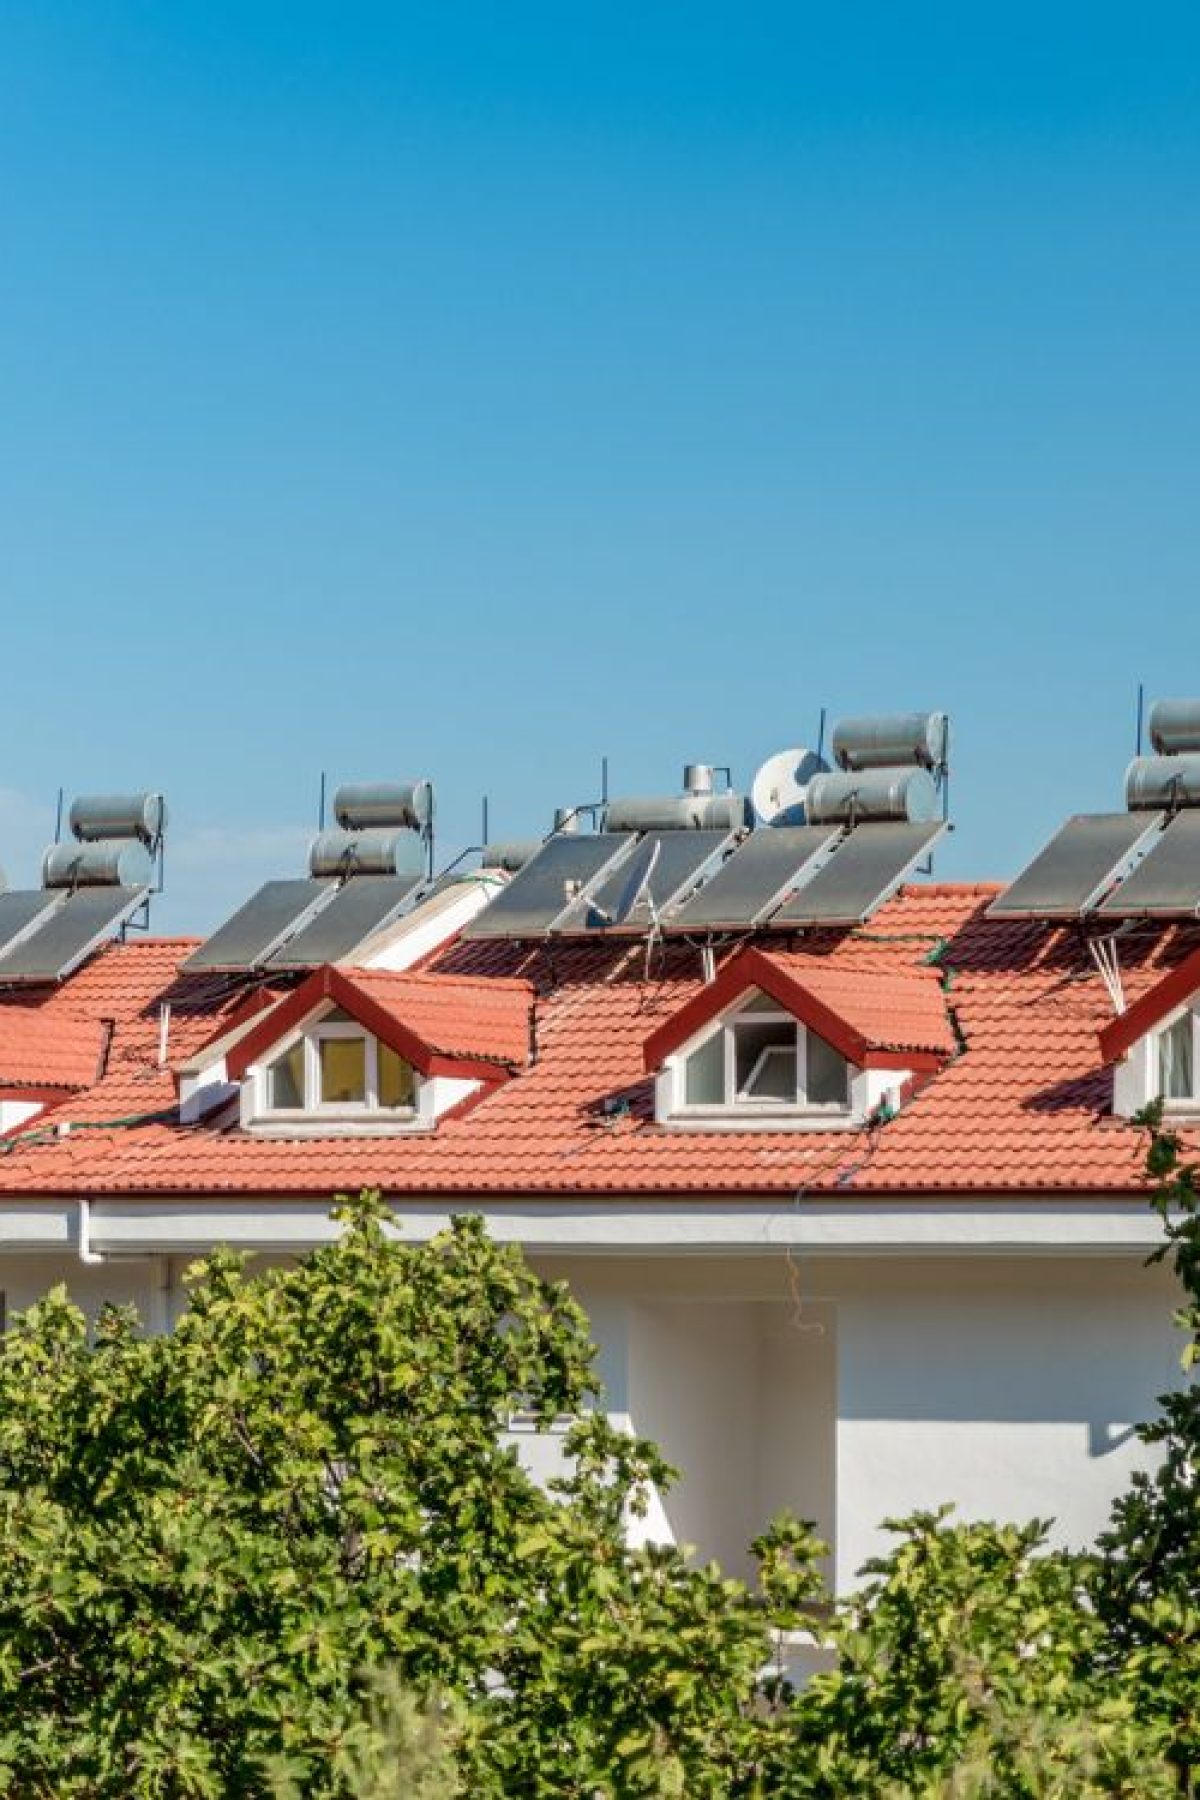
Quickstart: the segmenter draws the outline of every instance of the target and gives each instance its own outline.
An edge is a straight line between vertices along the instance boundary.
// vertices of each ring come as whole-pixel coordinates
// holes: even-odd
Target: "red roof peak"
[[[813,957],[803,952],[770,952],[751,947],[734,955],[713,981],[694,994],[646,1039],[642,1053],[647,1071],[657,1070],[668,1056],[749,991],[760,989],[861,1068],[893,1062],[900,1056],[914,1069],[940,1066],[957,1048],[936,972],[930,968],[904,968],[887,972],[839,966],[835,959]]]

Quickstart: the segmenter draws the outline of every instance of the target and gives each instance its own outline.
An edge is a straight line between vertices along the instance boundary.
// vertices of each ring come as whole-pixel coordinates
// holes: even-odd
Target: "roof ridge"
[[[435,970],[391,970],[343,964],[344,973],[351,979],[360,976],[406,982],[432,988],[451,986],[474,988],[484,992],[502,990],[519,993],[533,990],[533,983],[522,977],[482,975]]]

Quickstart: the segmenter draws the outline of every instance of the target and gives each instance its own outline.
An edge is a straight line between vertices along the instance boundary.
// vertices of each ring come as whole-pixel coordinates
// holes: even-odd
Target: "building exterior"
[[[167,1329],[184,1304],[187,1263],[219,1242],[286,1259],[328,1238],[332,1193],[378,1186],[413,1239],[470,1210],[574,1288],[594,1323],[605,1406],[659,1443],[683,1474],[645,1524],[740,1571],[753,1534],[783,1505],[818,1522],[841,1590],[880,1546],[883,1519],[952,1500],[964,1515],[1052,1519],[1055,1540],[1078,1545],[1094,1534],[1144,1451],[1130,1429],[1178,1377],[1170,1275],[1144,1263],[1159,1234],[1142,1179],[1137,1105],[1163,1091],[1185,1130],[1199,1108],[1200,929],[1184,921],[1138,925],[1122,939],[1121,1007],[1076,923],[988,917],[998,888],[911,881],[858,927],[679,940],[641,935],[531,941],[463,934],[506,878],[495,870],[462,877],[330,962],[286,975],[193,968],[195,943],[162,937],[105,942],[61,980],[0,990],[0,1283],[8,1316],[59,1280],[86,1306],[133,1299],[152,1329]],[[523,1438],[513,1431],[535,1466],[554,1461],[554,1440]]]

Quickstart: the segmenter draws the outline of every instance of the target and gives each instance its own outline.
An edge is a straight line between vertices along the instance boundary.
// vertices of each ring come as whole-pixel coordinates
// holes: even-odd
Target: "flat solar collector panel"
[[[862,923],[894,893],[913,866],[926,854],[946,827],[941,823],[886,822],[861,825],[849,832],[826,863],[771,916],[769,926],[850,926]]]
[[[1181,810],[1161,832],[1144,858],[1096,910],[1099,917],[1187,917],[1200,915],[1200,810]]]
[[[647,885],[654,912],[659,914],[692,891],[704,871],[732,841],[732,834],[721,830],[688,830],[648,833],[639,843],[656,842],[659,847]],[[604,874],[585,899],[578,901],[558,922],[555,929],[564,934],[604,931],[644,932],[651,921],[651,908],[643,899],[624,922],[608,924],[603,915],[612,915],[621,898],[627,875],[628,860],[624,857],[611,874]]]
[[[545,935],[578,897],[572,890],[576,882],[585,894],[610,866],[615,869],[632,851],[637,841],[634,833],[562,834],[548,839],[538,852],[467,926],[462,936],[469,939],[539,937]]]
[[[39,890],[16,890],[0,893],[0,954],[6,953],[17,941],[27,936],[43,917],[59,906],[64,898],[62,892]]]
[[[145,901],[149,889],[106,886],[97,886],[68,892],[61,903],[51,908],[33,931],[17,940],[0,958],[0,983],[39,983],[61,980],[71,973]]]
[[[421,883],[421,876],[358,875],[337,888],[331,899],[271,956],[269,966],[273,969],[314,967],[350,956],[364,940],[396,918]]]
[[[1069,819],[1011,885],[988,908],[988,916],[1004,918],[1073,918],[1091,910],[1114,884],[1161,825],[1162,814],[1124,813],[1077,815]]]
[[[182,966],[185,971],[244,971],[262,966],[274,952],[332,898],[337,889],[332,882],[307,878],[268,881],[253,897],[227,920]]]
[[[750,834],[714,875],[682,906],[672,910],[664,922],[672,930],[709,930],[745,928],[760,922],[791,889],[803,883],[840,834],[839,826],[766,827]]]

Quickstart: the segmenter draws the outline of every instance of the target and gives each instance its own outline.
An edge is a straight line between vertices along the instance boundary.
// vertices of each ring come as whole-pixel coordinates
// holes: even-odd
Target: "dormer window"
[[[844,1056],[761,993],[742,1005],[683,1058],[683,1108],[847,1109],[850,1103],[850,1068]]]
[[[284,1132],[324,1130],[376,1131],[432,1124],[434,1094],[407,1059],[336,1005],[310,1020],[248,1071],[243,1088],[242,1122],[251,1128]]]
[[[260,1077],[261,1095],[260,1115],[310,1115],[368,1119],[377,1115],[413,1114],[418,1080],[411,1064],[342,1013],[329,1013],[265,1065]]]
[[[1150,1009],[1156,997],[1153,991],[1110,1023],[1100,1034],[1101,1052],[1113,1066],[1113,1111],[1115,1116],[1133,1120],[1149,1103],[1160,1102],[1167,1114],[1200,1116],[1200,1013],[1194,1001],[1180,1009],[1177,997],[1173,1007],[1155,1019]]]
[[[719,1124],[784,1122],[845,1123],[852,1113],[854,1068],[840,1051],[763,992],[753,992],[663,1067],[659,1087],[659,1117],[680,1123]]]
[[[180,1096],[194,1120],[204,1116],[196,1096],[212,1090],[223,1099],[238,1097],[242,1129],[282,1137],[397,1134],[432,1131],[447,1114],[482,1101],[518,1072],[529,1052],[532,990],[523,980],[473,978],[328,966],[317,970],[287,993],[248,1013],[208,1047],[207,1057],[186,1071],[193,1085]]]
[[[936,972],[926,968],[881,979],[873,971],[839,967],[828,958],[793,952],[775,957],[753,948],[737,951],[728,963],[656,1026],[643,1043],[643,1066],[655,1079],[655,1121],[677,1129],[742,1131],[843,1130],[893,1118],[916,1090],[951,1058],[956,1047]]]

